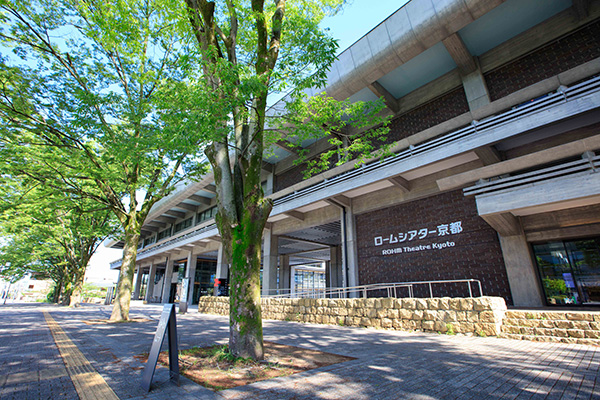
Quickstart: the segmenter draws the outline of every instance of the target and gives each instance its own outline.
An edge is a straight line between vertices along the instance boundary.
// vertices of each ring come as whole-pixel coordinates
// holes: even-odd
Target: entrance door
[[[169,298],[169,303],[174,303],[176,299],[177,295],[178,284],[176,283],[171,283],[170,293]]]
[[[541,278],[547,302],[550,305],[600,305],[600,237],[596,238],[538,244],[533,246],[534,253]]]

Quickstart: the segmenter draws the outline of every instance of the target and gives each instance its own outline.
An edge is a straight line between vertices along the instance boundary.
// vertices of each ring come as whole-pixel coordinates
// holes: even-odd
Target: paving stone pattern
[[[107,325],[87,325],[81,321],[108,317],[110,307],[93,305],[75,309],[51,308],[51,315],[121,399],[410,399],[600,399],[600,347],[575,344],[550,343],[352,328],[279,321],[264,321],[265,340],[351,356],[356,360],[215,393],[184,379],[178,388],[169,382],[167,368],[159,368],[155,376],[153,389],[147,394],[140,387],[142,365],[134,356],[149,350],[162,308],[158,305],[132,306],[132,316],[152,318],[150,322]],[[17,373],[30,372],[39,378],[45,370],[59,371],[62,363],[43,318],[41,306],[19,307],[1,307],[0,399],[78,398],[67,376],[16,383],[8,383]],[[180,348],[226,342],[228,334],[227,317],[191,313],[177,316]],[[61,382],[62,397],[52,395]],[[49,382],[54,383],[53,389],[48,387]]]
[[[53,310],[58,308],[39,305],[7,304],[0,306],[0,399],[4,400],[13,399],[78,399],[75,388],[68,375],[62,360],[43,315],[43,310]]]

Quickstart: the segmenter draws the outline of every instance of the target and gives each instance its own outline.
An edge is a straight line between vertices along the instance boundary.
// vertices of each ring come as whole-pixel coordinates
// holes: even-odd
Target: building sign
[[[426,227],[410,230],[396,234],[394,233],[384,236],[376,236],[374,239],[375,246],[379,246],[402,243],[403,245],[395,248],[382,250],[382,255],[388,255],[413,252],[433,250],[439,250],[455,246],[455,242],[451,240],[427,244],[421,244],[417,245],[409,242],[430,238],[430,239],[443,237],[444,238],[460,234],[463,231],[462,220],[438,225],[433,229]]]

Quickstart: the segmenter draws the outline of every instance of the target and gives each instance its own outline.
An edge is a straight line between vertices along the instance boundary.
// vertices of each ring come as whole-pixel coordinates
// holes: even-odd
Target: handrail
[[[489,181],[484,181],[463,189],[465,196],[475,195],[512,189],[524,185],[569,175],[571,176],[584,173],[595,172],[600,168],[600,156],[592,156],[594,157],[585,158],[531,171],[500,178]]]
[[[414,298],[414,287],[420,285],[427,285],[430,299],[434,297],[434,285],[438,284],[459,283],[467,283],[469,292],[469,298],[473,298],[473,289],[471,283],[477,283],[478,292],[479,296],[484,296],[480,280],[474,279],[460,279],[458,280],[441,280],[381,283],[349,287],[331,288],[318,288],[296,291],[292,294],[291,289],[270,289],[269,292],[276,292],[276,294],[262,295],[266,298],[336,298],[359,297],[367,298],[370,291],[387,290],[387,297],[398,297],[398,289],[406,289],[409,298]]]
[[[557,90],[527,102],[522,103],[513,107],[509,110],[490,116],[478,121],[474,120],[469,124],[463,127],[415,145],[382,160],[373,161],[356,169],[344,172],[320,182],[273,200],[275,205],[279,205],[302,197],[325,188],[333,184],[345,181],[379,168],[405,160],[413,156],[435,149],[464,138],[474,136],[488,130],[515,120],[529,114],[533,114],[541,111],[600,90],[600,75],[566,88],[562,86]],[[137,256],[141,256],[210,230],[217,227],[214,223],[192,231],[186,234],[163,242],[158,245],[141,250]],[[110,264],[112,269],[120,266],[121,260],[117,260]]]
[[[356,169],[344,172],[320,182],[274,200],[274,205],[279,205],[320,190],[335,183],[342,182],[387,165],[397,163],[419,154],[435,149],[464,138],[473,136],[521,118],[527,115],[533,114],[600,90],[600,76],[597,76],[570,87],[560,87],[555,91],[515,106],[511,109],[485,118],[478,121],[474,120],[469,124],[463,127],[415,145],[382,160],[373,161]]]

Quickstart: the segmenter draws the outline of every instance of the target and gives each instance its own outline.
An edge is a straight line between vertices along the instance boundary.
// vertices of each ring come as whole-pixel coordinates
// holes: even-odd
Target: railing
[[[389,165],[394,164],[431,150],[437,149],[461,139],[467,138],[535,113],[539,112],[595,92],[600,91],[600,76],[597,76],[570,87],[561,87],[556,91],[513,107],[512,109],[483,119],[479,121],[472,121],[469,125],[413,146],[381,161],[374,161],[357,169],[345,172],[305,188],[281,197],[274,200],[274,205],[279,205],[321,190],[333,184],[349,180],[366,173]],[[139,257],[215,228],[215,223],[170,240],[165,241],[156,246],[142,250],[138,253]],[[112,269],[120,266],[122,261],[118,260],[110,264]]]
[[[591,155],[590,157],[585,157],[579,160],[564,163],[550,167],[506,177],[500,178],[494,180],[481,182],[473,186],[463,189],[465,196],[473,195],[477,195],[485,193],[496,192],[547,180],[564,176],[570,176],[595,172],[600,168],[600,156]]]
[[[518,105],[507,111],[483,119],[479,121],[473,121],[468,125],[464,127],[410,147],[391,156],[381,161],[377,160],[353,170],[345,172],[310,186],[274,200],[274,205],[279,205],[295,199],[300,198],[334,184],[348,180],[388,165],[397,163],[419,154],[443,147],[458,140],[474,136],[502,125],[556,106],[577,98],[596,92],[600,90],[600,75],[567,88],[562,86],[556,91]]]
[[[469,294],[469,298],[474,297],[472,283],[477,289],[478,296],[483,296],[482,286],[480,281],[475,279],[461,279],[459,280],[447,280],[425,281],[385,283],[374,284],[340,288],[317,288],[305,290],[297,290],[292,293],[290,289],[273,289],[269,290],[275,294],[263,295],[263,297],[274,298],[336,298],[361,297],[365,298],[369,297],[369,293],[384,291],[388,297],[392,297],[399,298],[398,294],[406,293],[409,298],[414,298],[414,288],[417,286],[426,286],[430,298],[434,298],[434,291],[435,285],[457,284],[466,283]],[[374,297],[384,297],[382,296],[371,296]]]

